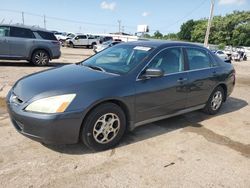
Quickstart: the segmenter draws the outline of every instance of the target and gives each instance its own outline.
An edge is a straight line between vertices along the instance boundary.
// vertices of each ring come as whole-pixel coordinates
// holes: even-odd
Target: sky
[[[194,19],[207,18],[209,15],[211,0],[126,0],[46,0],[0,0],[0,23],[22,23],[22,11],[24,16],[24,23],[27,25],[39,25],[40,27],[44,27],[44,16],[45,14],[46,25],[46,29],[69,32],[90,33],[103,33],[118,32],[119,28],[118,20],[120,20],[121,26],[121,30],[125,32],[134,34],[137,30],[137,25],[149,25],[150,33],[154,33],[157,29],[164,34],[179,31],[181,24],[190,19]],[[250,10],[250,0],[215,0],[215,4],[214,15],[223,15],[231,13],[235,10]]]

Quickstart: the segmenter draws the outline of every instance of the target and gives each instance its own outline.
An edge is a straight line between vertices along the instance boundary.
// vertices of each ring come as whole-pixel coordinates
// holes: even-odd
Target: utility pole
[[[46,16],[44,14],[44,27],[46,30]]]
[[[121,20],[118,20],[118,22],[119,34],[121,31]]]
[[[24,26],[24,12],[22,12],[22,23]]]
[[[214,4],[214,0],[211,0],[210,15],[208,21],[207,29],[205,38],[204,42],[204,46],[207,47],[208,47],[209,36],[210,32],[211,24],[213,17]]]

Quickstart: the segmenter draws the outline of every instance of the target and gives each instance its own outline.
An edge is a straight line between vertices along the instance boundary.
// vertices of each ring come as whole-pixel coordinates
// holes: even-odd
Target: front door
[[[187,93],[186,89],[187,77],[187,72],[184,72],[184,60],[182,50],[183,49],[175,47],[176,48],[168,48],[163,50],[155,56],[148,66],[145,68],[153,68],[162,69],[164,72],[164,76],[160,77],[153,78],[147,79],[141,79],[139,78],[136,82],[136,123],[138,123],[163,116],[175,113],[182,109],[186,108]]]

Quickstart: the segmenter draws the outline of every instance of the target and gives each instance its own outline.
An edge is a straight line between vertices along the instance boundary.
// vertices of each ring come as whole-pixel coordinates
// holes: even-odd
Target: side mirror
[[[163,76],[164,74],[163,70],[158,68],[148,68],[148,70],[147,68],[145,72],[142,76],[142,78],[146,78],[146,79],[150,78],[154,78]]]
[[[80,38],[76,37],[75,36],[75,40],[78,40]]]

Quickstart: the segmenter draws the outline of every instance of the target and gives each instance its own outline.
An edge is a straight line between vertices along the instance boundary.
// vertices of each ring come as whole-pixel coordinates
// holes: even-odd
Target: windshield
[[[139,64],[150,54],[153,49],[149,47],[138,46],[132,45],[123,44],[121,45],[117,45],[113,47],[107,49],[91,57],[83,62],[82,61],[82,65],[87,66],[92,68],[94,67],[104,71],[113,73],[118,74],[125,74],[127,73]]]

